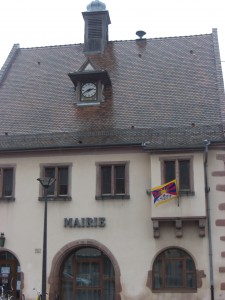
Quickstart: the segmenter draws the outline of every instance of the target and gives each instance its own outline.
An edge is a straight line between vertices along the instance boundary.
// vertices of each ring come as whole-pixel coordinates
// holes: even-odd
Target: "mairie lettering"
[[[87,217],[85,218],[64,218],[64,227],[76,228],[91,227],[105,227],[106,223],[106,219],[103,217],[95,217],[93,218]]]

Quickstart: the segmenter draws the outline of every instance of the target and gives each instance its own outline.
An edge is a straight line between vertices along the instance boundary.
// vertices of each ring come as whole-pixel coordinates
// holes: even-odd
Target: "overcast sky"
[[[146,33],[145,38],[152,38],[178,36],[211,33],[213,28],[217,28],[218,32],[220,51],[223,69],[225,74],[225,0],[140,0],[136,1],[120,0],[105,0],[106,7],[109,12],[111,20],[111,25],[109,25],[109,40],[124,40],[137,39],[135,34],[137,30],[144,30]],[[84,21],[81,13],[86,10],[86,6],[92,1],[80,0],[40,0],[36,1],[32,0],[1,0],[0,11],[0,67],[3,65],[14,43],[19,43],[21,47],[29,47],[83,43],[84,29]]]

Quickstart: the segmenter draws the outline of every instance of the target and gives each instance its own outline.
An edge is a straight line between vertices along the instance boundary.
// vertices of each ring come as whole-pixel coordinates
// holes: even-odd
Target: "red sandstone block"
[[[219,267],[219,272],[221,273],[225,273],[225,267]]]
[[[216,221],[216,226],[225,226],[225,219],[219,219],[217,220]]]
[[[220,205],[219,203],[219,210],[225,210],[225,203],[221,203]]]

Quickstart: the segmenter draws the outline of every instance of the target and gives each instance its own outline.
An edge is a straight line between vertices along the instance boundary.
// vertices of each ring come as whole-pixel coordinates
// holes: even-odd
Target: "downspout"
[[[207,212],[207,216],[208,234],[208,242],[209,254],[210,274],[210,284],[211,296],[211,300],[214,300],[214,284],[213,267],[213,263],[212,244],[211,227],[211,223],[210,214],[211,216],[210,209],[210,202],[209,195],[210,189],[208,185],[208,146],[210,145],[210,141],[208,140],[204,140],[205,147],[204,156],[204,168],[205,188],[205,195]]]

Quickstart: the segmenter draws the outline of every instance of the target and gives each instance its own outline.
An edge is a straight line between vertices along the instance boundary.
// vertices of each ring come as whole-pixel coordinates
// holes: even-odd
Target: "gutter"
[[[126,143],[122,143],[100,144],[88,144],[66,145],[64,146],[60,145],[48,146],[28,147],[2,148],[2,150],[0,146],[0,154],[11,153],[35,152],[54,151],[79,150],[96,150],[120,148],[126,148],[135,147],[152,154],[157,153],[173,153],[178,151],[187,152],[199,151],[203,151],[203,149],[202,145],[200,146],[188,146],[176,147],[154,148],[146,147],[143,143],[135,142],[128,142]]]
[[[50,146],[43,146],[31,147],[27,146],[23,147],[1,148],[1,141],[0,144],[0,154],[16,153],[41,152],[47,151],[46,152],[52,151],[59,152],[57,151],[80,150],[97,150],[123,148],[133,147],[141,149],[144,151],[152,154],[157,153],[174,153],[178,151],[187,152],[199,151],[200,152],[204,150],[203,146],[198,144],[194,146],[186,145],[174,147],[150,147],[148,142],[133,142],[119,143],[97,144],[87,144],[77,143],[76,145],[72,144],[62,145],[57,144]],[[210,144],[215,148],[219,147],[224,146],[224,142],[211,142]]]
[[[213,263],[212,243],[211,226],[211,217],[210,219],[211,213],[210,202],[209,195],[210,189],[208,185],[208,146],[209,146],[211,142],[209,140],[205,140],[204,142],[205,146],[204,157],[204,168],[205,188],[205,195],[207,212],[207,216],[208,234],[208,241],[209,255],[210,275],[210,284],[211,296],[211,300],[214,300],[214,282]]]

